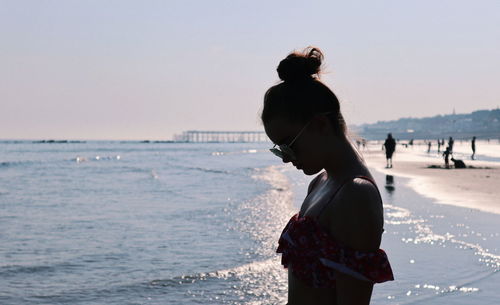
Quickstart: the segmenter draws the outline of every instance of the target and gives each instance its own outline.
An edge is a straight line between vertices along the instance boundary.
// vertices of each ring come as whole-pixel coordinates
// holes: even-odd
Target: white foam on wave
[[[77,163],[82,163],[84,162],[93,161],[114,160],[121,160],[122,157],[119,155],[115,155],[105,156],[97,155],[93,157],[88,158],[90,157],[78,156],[71,160],[74,161]]]
[[[260,152],[268,152],[268,150],[266,149],[246,149],[248,150],[234,151],[216,151],[211,153],[211,155],[216,156],[230,155],[239,154],[254,154]]]

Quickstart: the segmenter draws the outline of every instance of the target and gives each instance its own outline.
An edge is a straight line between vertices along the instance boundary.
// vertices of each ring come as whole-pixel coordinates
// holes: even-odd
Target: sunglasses
[[[273,148],[270,149],[271,152],[282,159],[286,156],[291,160],[295,160],[296,158],[295,154],[291,148],[293,144],[299,137],[310,123],[312,121],[309,121],[299,132],[293,140],[288,144],[284,144],[280,145],[274,144]]]
[[[270,150],[272,153],[282,159],[286,156],[291,160],[296,160],[296,156],[294,152],[291,147],[294,143],[308,126],[312,121],[312,118],[299,132],[292,141],[288,144],[284,144],[280,145],[274,144],[274,145]],[[317,115],[328,115],[332,113],[333,112],[329,112],[325,113],[320,113]]]

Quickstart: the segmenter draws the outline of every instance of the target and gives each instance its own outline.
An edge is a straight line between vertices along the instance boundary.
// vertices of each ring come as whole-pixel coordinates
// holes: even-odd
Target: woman
[[[280,238],[277,252],[282,254],[282,263],[288,270],[288,280],[289,286],[288,305],[355,304],[369,304],[374,283],[394,279],[385,251],[379,249],[383,227],[383,210],[381,198],[371,175],[361,158],[351,144],[346,134],[346,124],[340,112],[339,101],[333,92],[318,79],[323,58],[321,51],[316,48],[308,48],[302,53],[294,52],[281,61],[277,70],[282,82],[272,87],[266,93],[261,117],[267,134],[275,146],[270,150],[286,163],[290,162],[307,175],[313,175],[323,171],[313,179],[309,186],[308,193],[298,214],[294,215],[285,228]]]

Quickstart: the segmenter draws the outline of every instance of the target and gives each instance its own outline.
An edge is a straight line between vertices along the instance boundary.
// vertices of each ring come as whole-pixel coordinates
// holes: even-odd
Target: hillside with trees
[[[392,121],[381,121],[371,124],[364,124],[355,126],[351,126],[351,130],[358,136],[371,140],[376,140],[383,139],[391,132],[396,139],[430,139],[445,138],[451,136],[457,139],[476,137],[484,139],[500,138],[500,108],[492,110],[480,110],[467,114],[460,114],[438,115],[433,117],[419,118],[403,118]]]

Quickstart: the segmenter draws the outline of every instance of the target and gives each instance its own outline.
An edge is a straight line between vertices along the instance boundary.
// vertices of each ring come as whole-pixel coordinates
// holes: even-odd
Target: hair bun
[[[323,59],[323,53],[317,48],[309,47],[301,52],[294,52],[289,55],[279,63],[277,70],[279,78],[285,82],[307,80],[313,79],[315,75],[319,75],[321,66]]]

